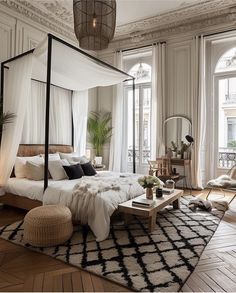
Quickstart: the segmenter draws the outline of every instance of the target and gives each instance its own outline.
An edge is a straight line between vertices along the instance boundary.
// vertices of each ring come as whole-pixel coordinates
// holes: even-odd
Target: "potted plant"
[[[157,188],[161,186],[162,185],[160,180],[157,177],[149,175],[147,176],[145,176],[138,178],[138,182],[145,190],[146,188],[146,198],[149,199],[153,199],[153,187],[157,187]]]
[[[92,144],[95,151],[95,164],[97,165],[101,165],[102,163],[102,157],[103,147],[105,143],[109,142],[110,139],[112,135],[112,127],[110,126],[111,122],[111,113],[91,112],[89,117],[88,119],[87,128],[89,135],[89,140],[91,144]]]
[[[187,159],[187,151],[189,147],[189,145],[188,145],[182,141],[181,142],[181,151],[180,149],[181,153],[181,157],[184,159]]]
[[[4,131],[4,125],[9,123],[13,122],[14,117],[15,119],[15,114],[7,112],[5,114],[3,111],[3,104],[2,100],[3,100],[1,97],[0,108],[0,138],[1,140],[3,129]]]
[[[177,152],[177,146],[175,142],[173,141],[171,141],[172,151],[173,158],[176,158]]]

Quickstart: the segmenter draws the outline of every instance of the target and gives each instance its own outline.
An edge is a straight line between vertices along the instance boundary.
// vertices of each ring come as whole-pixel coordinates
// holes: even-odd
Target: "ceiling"
[[[187,1],[179,0],[117,0],[117,26],[122,25],[141,20],[156,16],[160,14],[179,9],[183,8],[192,4],[201,2],[201,0],[185,0]]]
[[[164,13],[189,6],[195,3],[198,3],[206,0],[141,0],[117,0],[117,26],[128,24],[136,21],[146,19]],[[73,25],[73,0],[16,0],[20,3],[40,13],[40,12],[51,17],[54,17],[59,20],[63,20],[68,25]]]

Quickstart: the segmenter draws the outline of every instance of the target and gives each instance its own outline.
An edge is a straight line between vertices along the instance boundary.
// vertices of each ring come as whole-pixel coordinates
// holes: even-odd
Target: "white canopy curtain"
[[[72,117],[71,119],[72,108],[71,97],[72,93],[71,91],[54,86],[51,86],[50,119],[50,129],[49,127],[50,143],[53,144],[66,144],[70,145],[72,141]],[[24,125],[22,135],[21,143],[26,144],[43,144],[45,137],[45,127],[44,123],[45,119],[45,112],[46,104],[45,106],[46,85],[44,82],[40,82],[33,80],[31,82],[31,89],[26,111]]]
[[[16,116],[12,123],[8,124],[3,131],[0,152],[0,186],[3,186],[7,181],[11,174],[15,161],[16,156],[21,139],[26,109],[29,98],[31,83],[32,65],[32,61],[33,57],[31,53],[31,55],[22,57],[16,60],[11,62],[8,66],[7,74],[5,74],[4,93],[3,107],[3,111],[6,112],[14,113]]]
[[[128,132],[127,125],[127,107],[128,109],[127,99],[125,99],[123,89],[123,82],[113,87],[112,111],[112,125],[113,129],[112,134],[110,145],[109,166],[109,170],[117,172],[127,172],[128,156],[128,143],[127,138]],[[123,55],[122,51],[115,53],[115,58],[114,62],[117,68],[123,70]]]
[[[205,41],[202,35],[199,39],[198,35],[194,40],[193,69],[194,67],[193,76],[192,107],[192,130],[194,141],[194,146],[192,150],[192,186],[195,188],[203,188],[202,183],[202,174],[205,164],[212,165],[215,158],[206,162],[205,157],[205,137],[207,124],[206,117],[206,105],[205,82]]]
[[[155,160],[158,157],[160,157],[165,154],[165,148],[163,140],[163,123],[165,119],[165,82],[166,82],[165,78],[166,58],[166,43],[159,43],[152,46],[152,104],[151,125],[152,125],[151,129],[152,133],[151,148],[151,158]]]
[[[70,90],[77,91],[83,91],[93,87],[114,85],[123,81],[127,78],[127,74],[103,62],[58,38],[48,33],[47,39],[42,42],[37,48],[5,61],[1,65],[2,70],[6,66],[10,67],[6,76],[5,69],[2,76],[6,79],[3,98],[4,102],[4,112],[10,111],[17,115],[13,123],[8,125],[6,129],[3,133],[0,156],[0,164],[1,168],[0,175],[0,184],[4,185],[9,178],[14,165],[17,152],[22,135],[22,130],[25,117],[26,107],[29,97],[31,83],[31,79],[35,79],[47,83],[49,90],[51,84]],[[47,167],[48,157],[45,155],[45,170],[44,187],[46,188],[48,184],[48,177]],[[49,100],[51,89],[46,93],[46,106]],[[46,107],[46,117],[50,118],[50,107]],[[45,140],[45,151],[48,150],[48,139]],[[50,126],[48,123],[49,119],[44,120],[45,125]],[[51,63],[46,57],[50,56]],[[49,78],[49,72],[51,72],[51,79]],[[48,134],[44,136],[48,138]],[[68,58],[61,58],[65,56]]]
[[[74,149],[76,153],[81,156],[86,154],[86,141],[87,127],[88,105],[88,90],[84,90],[86,91],[73,91],[72,100],[73,117],[74,131]]]

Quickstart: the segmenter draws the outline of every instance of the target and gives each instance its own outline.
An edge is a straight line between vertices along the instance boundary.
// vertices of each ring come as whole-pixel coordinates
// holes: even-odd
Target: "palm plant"
[[[95,150],[95,154],[96,156],[100,156],[102,155],[102,151],[103,145],[109,141],[112,135],[112,128],[110,125],[111,119],[111,113],[105,113],[95,112],[91,112],[89,118],[88,117],[87,129],[89,134],[90,142],[93,146]]]
[[[14,118],[15,118],[15,114],[7,112],[5,114],[3,111],[3,103],[1,98],[0,107],[0,138],[2,135],[2,133],[4,129],[4,125],[10,123],[12,123]]]

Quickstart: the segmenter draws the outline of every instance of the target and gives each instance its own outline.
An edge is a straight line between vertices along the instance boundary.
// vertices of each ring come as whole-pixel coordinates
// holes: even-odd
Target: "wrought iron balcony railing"
[[[150,160],[151,153],[150,149],[146,150],[143,150],[142,153],[142,163],[147,163],[148,160]],[[131,163],[133,162],[133,151],[132,149],[128,149],[128,162]],[[140,160],[140,154],[139,150],[136,150],[135,153],[135,161],[138,163]]]
[[[226,168],[231,168],[235,163],[236,165],[236,148],[232,148],[234,147],[230,148],[220,148],[219,151],[219,167]]]

